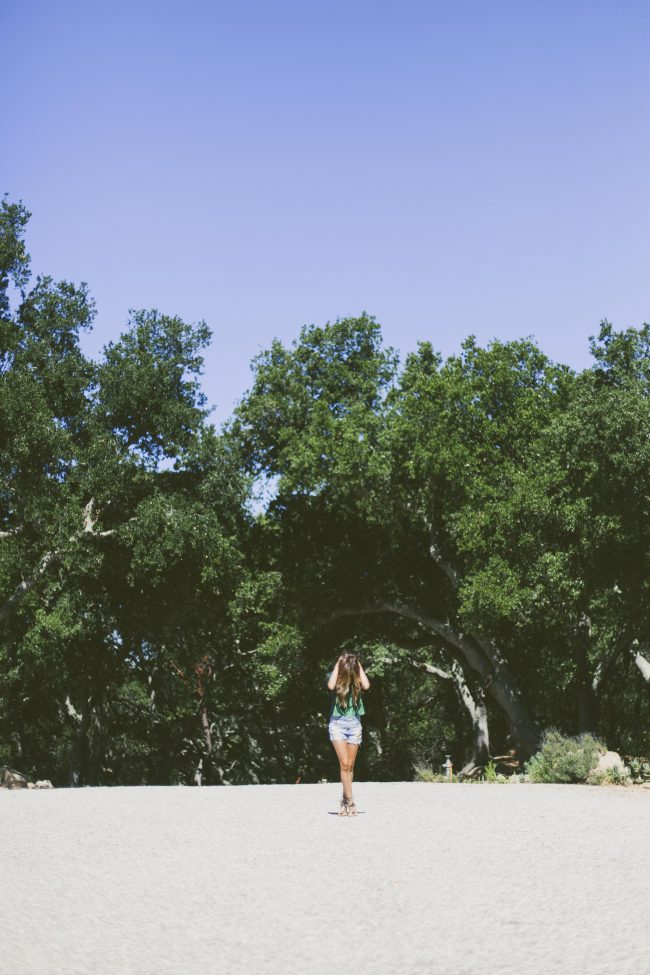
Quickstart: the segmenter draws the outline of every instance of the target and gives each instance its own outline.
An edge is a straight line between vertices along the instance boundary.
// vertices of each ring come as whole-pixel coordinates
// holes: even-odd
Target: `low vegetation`
[[[650,784],[650,762],[641,758],[629,758],[627,763],[622,762],[600,770],[596,770],[600,756],[604,755],[608,750],[604,742],[592,735],[566,736],[556,729],[549,729],[543,736],[540,749],[525,766],[525,771],[506,774],[498,771],[494,761],[490,760],[477,774],[465,779],[454,774],[451,779],[421,763],[414,767],[414,781],[438,783],[445,782],[484,782],[490,784],[517,784],[521,783],[611,785]]]
[[[550,730],[545,733],[540,750],[530,760],[527,765],[527,773],[531,781],[537,783],[585,783],[597,764],[599,756],[607,751],[606,745],[591,734],[584,734],[574,737],[563,736],[558,730]]]

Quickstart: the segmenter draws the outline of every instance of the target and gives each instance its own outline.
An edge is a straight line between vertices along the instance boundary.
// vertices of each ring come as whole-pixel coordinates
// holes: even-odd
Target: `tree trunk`
[[[149,694],[149,709],[152,720],[156,714],[156,690],[154,684],[158,668],[157,663],[154,663],[148,676]]]
[[[100,772],[104,749],[104,737],[102,719],[102,711],[101,702],[93,704],[90,720],[90,734],[89,738],[90,742],[86,777],[86,783],[90,785],[98,785],[100,780]]]
[[[454,630],[454,637],[450,641],[461,653],[470,667],[478,673],[494,701],[503,709],[509,724],[513,743],[523,757],[530,757],[537,749],[542,734],[534,718],[522,701],[521,695],[498,647],[490,640],[478,634],[469,637]],[[453,593],[458,593],[462,580],[456,566],[445,557],[435,511],[420,512],[428,533],[428,554],[447,579]],[[480,660],[475,653],[476,645],[483,653],[486,660]]]
[[[204,702],[201,707],[200,716],[204,739],[204,754],[202,763],[203,777],[209,784],[212,762],[213,742],[207,706]]]
[[[507,719],[513,744],[523,759],[529,758],[537,751],[541,736],[540,728],[524,701],[521,694],[499,648],[486,638],[476,636],[475,641],[483,650],[487,659],[487,673],[482,665],[474,669],[483,677],[483,688],[489,692],[490,696],[503,710]]]
[[[387,602],[376,605],[353,608],[341,608],[333,612],[329,618],[369,614],[392,613],[417,623],[427,631],[441,637],[481,679],[482,685],[492,699],[504,712],[508,722],[513,743],[522,759],[530,757],[538,749],[541,733],[537,723],[527,707],[499,648],[487,638],[466,634],[452,627],[450,623],[438,620],[419,610],[401,603]]]
[[[650,662],[640,651],[639,645],[638,641],[634,641],[630,649],[631,656],[635,664],[638,668],[645,682],[650,684]]]
[[[76,727],[68,758],[69,768],[69,776],[68,783],[70,788],[76,788],[83,784],[83,771],[87,763],[88,753],[88,732],[91,718],[92,696],[88,698],[87,704],[82,714],[77,713],[68,695],[65,704],[69,715],[75,723]]]
[[[577,664],[577,680],[576,684],[578,719],[578,730],[579,734],[588,733],[597,733],[598,725],[598,705],[597,696],[594,689],[594,680],[590,671],[587,648],[581,638],[582,634],[578,634],[578,647],[576,652]]]
[[[490,755],[489,748],[489,736],[488,717],[484,690],[480,687],[476,694],[476,698],[471,714],[473,733],[473,751],[471,759],[466,764],[461,771],[461,775],[468,775],[473,769],[485,767],[489,760]]]
[[[19,732],[13,732],[11,735],[11,739],[14,745],[15,753],[18,759],[18,765],[22,759],[23,755],[23,747],[22,740],[21,736]]]
[[[485,693],[483,687],[479,687],[474,696],[468,685],[462,668],[457,660],[453,660],[449,672],[429,664],[413,661],[414,666],[436,676],[452,680],[458,699],[469,715],[472,727],[472,755],[461,771],[460,775],[466,775],[477,767],[484,767],[489,759],[489,731],[487,709],[485,701]]]

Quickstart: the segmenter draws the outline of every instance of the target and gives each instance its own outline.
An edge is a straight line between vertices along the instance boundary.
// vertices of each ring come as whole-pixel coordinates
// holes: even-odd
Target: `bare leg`
[[[348,743],[344,741],[333,741],[332,743],[337,755],[340,766],[340,773],[343,790],[344,799],[351,800],[352,796],[352,776],[348,750]]]
[[[353,744],[347,743],[348,757],[348,762],[350,770],[350,794],[352,797],[352,787],[354,771],[354,765],[357,755],[359,746]],[[356,814],[356,807],[354,804],[354,800],[352,799],[351,807],[352,814]]]
[[[354,774],[354,766],[358,751],[359,746],[354,744],[346,743],[347,747],[348,758],[348,762],[350,769],[350,781],[352,786]]]

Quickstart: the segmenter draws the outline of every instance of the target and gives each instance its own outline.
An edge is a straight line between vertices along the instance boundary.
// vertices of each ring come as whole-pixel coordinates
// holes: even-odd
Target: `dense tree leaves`
[[[629,475],[638,488],[644,469],[645,428],[634,411],[644,410],[639,381],[643,339],[625,332],[625,364],[637,384],[629,403],[620,387],[620,358],[598,356],[596,369],[578,377],[550,362],[531,341],[498,343],[482,350],[469,338],[460,355],[443,362],[427,342],[408,358],[400,376],[377,340],[376,324],[364,317],[304,332],[291,350],[275,347],[259,360],[255,384],[240,408],[233,431],[248,444],[252,470],[274,478],[275,496],[266,513],[276,541],[273,556],[297,609],[319,625],[344,616],[357,634],[362,620],[373,616],[375,638],[428,644],[429,660],[437,653],[461,666],[477,700],[486,691],[505,719],[513,741],[524,754],[537,744],[540,725],[552,721],[568,728],[591,726],[598,719],[587,698],[595,696],[605,660],[610,667],[635,615],[631,602],[615,617],[611,597],[621,595],[613,574],[615,550],[636,575],[646,541],[635,539],[633,526],[643,511],[631,509],[617,486],[626,467],[619,453],[636,442],[640,451]],[[345,409],[341,410],[340,374],[325,361],[309,368],[319,382],[308,381],[295,363],[318,363],[322,348],[346,363],[345,344],[356,330],[360,346],[371,329],[375,339],[364,363],[364,395],[350,381]],[[594,391],[594,383],[616,389],[616,399]],[[601,339],[618,350],[617,337],[605,328]],[[629,533],[620,529],[625,510],[631,511]],[[596,587],[599,564],[607,568],[604,580]],[[589,475],[596,481],[598,503],[589,488]],[[612,428],[603,452],[602,434]]]
[[[205,397],[200,391],[198,378],[202,365],[201,350],[209,342],[210,333],[204,322],[195,327],[155,312],[136,311],[132,313],[131,328],[117,343],[110,343],[105,350],[104,360],[98,368],[96,401],[99,415],[110,431],[119,431],[125,444],[155,462],[166,456],[174,456],[188,445],[206,413],[204,409]]]
[[[0,213],[0,759],[58,784],[313,781],[336,773],[325,731],[328,703],[324,676],[343,647],[361,652],[372,682],[359,773],[375,777],[410,778],[415,764],[439,765],[446,752],[468,769],[510,746],[529,755],[544,727],[599,731],[614,748],[644,754],[650,752],[649,560],[650,326],[618,332],[606,321],[591,343],[593,367],[578,374],[552,362],[529,339],[480,347],[472,337],[446,361],[425,341],[400,366],[394,350],[383,348],[379,324],[368,315],[305,328],[289,347],[276,341],[253,362],[253,385],[221,433],[213,428],[199,382],[209,329],[155,311],[133,310],[124,332],[95,362],[84,356],[79,337],[93,324],[94,304],[86,286],[31,277],[23,236],[29,212],[5,200]]]
[[[205,693],[199,688],[200,666],[216,680],[234,663],[233,603],[249,572],[242,546],[252,526],[247,507],[248,483],[237,457],[209,425],[198,382],[208,330],[151,312],[135,312],[124,335],[95,364],[82,354],[78,335],[92,323],[93,307],[86,288],[41,277],[29,291],[19,240],[26,214],[5,204],[2,247],[6,314],[0,393],[1,496],[0,501],[0,620],[4,629],[1,653],[3,758],[30,770],[44,767],[57,782],[113,781],[114,774],[128,780],[148,769],[144,781],[192,777],[205,747]],[[8,291],[11,276],[22,286],[13,311]],[[129,723],[146,737],[138,746],[130,740]],[[131,751],[138,771],[127,772]],[[172,738],[169,759],[159,757]]]

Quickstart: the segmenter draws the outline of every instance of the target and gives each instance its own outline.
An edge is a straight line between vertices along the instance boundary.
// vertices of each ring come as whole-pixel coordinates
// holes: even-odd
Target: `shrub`
[[[454,784],[459,782],[458,776],[454,773],[449,781],[445,774],[434,772],[430,767],[426,766],[416,765],[414,768],[414,781],[418,782],[439,783],[446,783],[450,781]]]
[[[414,766],[414,781],[425,782],[437,782],[442,780],[442,775],[435,773],[428,767],[424,766]]]
[[[594,771],[589,774],[586,781],[586,784],[594,786],[600,786],[606,784],[608,781],[608,779],[605,771]]]
[[[605,773],[605,779],[608,784],[619,785],[628,785],[630,781],[630,772],[628,768],[622,765],[608,768]]]
[[[636,757],[629,760],[629,767],[633,780],[637,783],[642,783],[646,781],[650,781],[650,763],[643,758]]]
[[[494,763],[491,759],[485,767],[485,781],[489,783],[495,783],[497,779],[496,767]]]
[[[587,779],[587,784],[592,785],[619,785],[626,786],[631,783],[630,770],[622,765],[620,766],[614,766],[598,772],[591,772]]]
[[[583,734],[576,737],[563,736],[557,729],[550,729],[544,735],[540,749],[527,764],[526,771],[532,782],[541,783],[586,783],[592,770],[596,765],[600,754],[604,754],[607,749],[604,743],[590,734]]]

